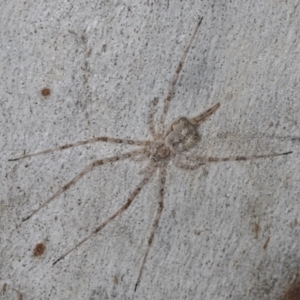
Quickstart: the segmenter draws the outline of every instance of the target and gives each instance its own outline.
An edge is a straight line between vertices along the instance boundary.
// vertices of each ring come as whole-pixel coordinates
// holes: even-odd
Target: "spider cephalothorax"
[[[164,142],[163,140],[158,140],[157,142],[153,142],[151,145],[150,150],[150,158],[153,163],[158,164],[165,164],[169,161],[170,157],[170,150]]]

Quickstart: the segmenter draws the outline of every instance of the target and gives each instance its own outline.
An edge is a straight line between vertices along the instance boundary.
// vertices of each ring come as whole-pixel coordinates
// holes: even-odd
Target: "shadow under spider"
[[[177,67],[169,88],[166,98],[164,100],[163,110],[157,129],[154,123],[154,109],[157,103],[157,98],[153,101],[149,117],[149,129],[153,140],[142,140],[120,139],[103,136],[62,146],[31,154],[28,154],[9,161],[14,161],[40,155],[97,142],[102,142],[140,146],[140,149],[119,155],[101,159],[93,162],[86,167],[42,204],[27,217],[23,221],[28,220],[40,210],[76,183],[80,179],[96,167],[122,160],[129,159],[144,159],[149,161],[148,165],[143,171],[144,177],[128,197],[124,205],[102,223],[93,229],[91,233],[72,248],[54,261],[53,266],[80,246],[101,230],[110,222],[129,208],[129,207],[142,188],[146,185],[157,170],[159,171],[159,197],[157,210],[147,242],[146,250],[142,260],[134,290],[136,290],[140,282],[143,271],[164,206],[164,194],[167,164],[171,161],[177,167],[187,170],[194,170],[207,163],[231,161],[241,161],[286,155],[293,152],[287,152],[249,156],[217,157],[207,157],[186,155],[185,152],[193,147],[199,142],[200,138],[197,128],[214,113],[220,106],[219,102],[204,112],[192,118],[181,117],[172,122],[170,126],[165,127],[165,120],[178,78],[189,50],[203,19],[200,18],[189,42]]]

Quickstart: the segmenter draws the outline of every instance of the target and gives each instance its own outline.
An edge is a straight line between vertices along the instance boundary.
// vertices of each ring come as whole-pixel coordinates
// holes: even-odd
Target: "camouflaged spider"
[[[163,111],[158,125],[159,129],[157,131],[154,121],[154,108],[157,103],[156,98],[152,104],[149,119],[149,129],[153,139],[149,141],[110,138],[112,137],[99,137],[66,145],[32,154],[28,154],[18,158],[9,160],[14,161],[38,155],[40,155],[96,142],[104,142],[140,146],[141,149],[115,156],[95,161],[88,165],[84,169],[29,215],[24,221],[29,219],[48,204],[71,187],[80,179],[95,168],[101,165],[132,158],[136,158],[148,160],[149,164],[143,172],[144,176],[138,185],[131,193],[126,200],[125,204],[103,222],[92,230],[92,232],[72,248],[57,259],[53,264],[55,264],[80,246],[101,230],[110,222],[129,208],[135,198],[151,178],[157,169],[159,172],[159,197],[157,210],[147,242],[146,250],[144,255],[134,289],[136,290],[141,278],[143,271],[163,209],[165,182],[167,165],[171,162],[177,167],[188,170],[194,170],[207,163],[230,161],[241,161],[253,159],[265,158],[289,154],[290,152],[251,156],[245,157],[246,156],[224,157],[225,158],[192,156],[183,153],[195,146],[198,142],[200,138],[197,128],[221,106],[218,103],[196,117],[191,118],[181,117],[171,123],[171,125],[165,129],[165,120],[178,78],[184,62],[192,43],[201,24],[202,18],[200,18],[189,42],[177,67],[176,71],[169,88],[167,96],[164,101]]]

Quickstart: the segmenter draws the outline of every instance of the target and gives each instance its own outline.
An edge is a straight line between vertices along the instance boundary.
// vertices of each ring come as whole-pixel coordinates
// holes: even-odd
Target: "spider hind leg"
[[[153,239],[160,220],[164,205],[163,203],[164,201],[164,192],[165,186],[166,172],[166,168],[167,167],[163,166],[159,168],[160,173],[159,176],[159,198],[156,216],[155,216],[151,231],[147,242],[147,246],[140,269],[138,277],[135,285],[135,289],[134,290],[136,291],[141,279],[141,278],[147,258],[152,245]]]

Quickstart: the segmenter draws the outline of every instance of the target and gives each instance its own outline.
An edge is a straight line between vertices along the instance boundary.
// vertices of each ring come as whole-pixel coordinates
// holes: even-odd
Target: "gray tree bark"
[[[297,282],[300,270],[299,208],[299,151],[300,139],[299,124],[300,30],[299,1],[83,1],[12,1],[0,3],[1,18],[0,143],[1,148],[0,229],[0,275],[1,299],[42,299],[283,299],[285,290]],[[167,124],[180,115],[192,117],[220,101],[220,109],[199,129],[202,139],[192,152],[204,156],[245,156],[292,151],[291,155],[251,161],[207,164],[195,171],[184,171],[170,164],[167,173],[163,213],[136,293],[134,287],[157,206],[158,194],[157,174],[143,189],[129,209],[74,252],[53,266],[53,262],[73,246],[122,205],[141,179],[139,172],[147,162],[125,161],[97,168],[27,221],[22,220],[92,161],[127,151],[133,147],[98,143],[13,162],[8,159],[61,145],[105,135],[118,138],[149,139],[148,118],[152,99],[158,96],[157,121],[173,74],[200,16],[204,18],[182,70],[167,118]]]

